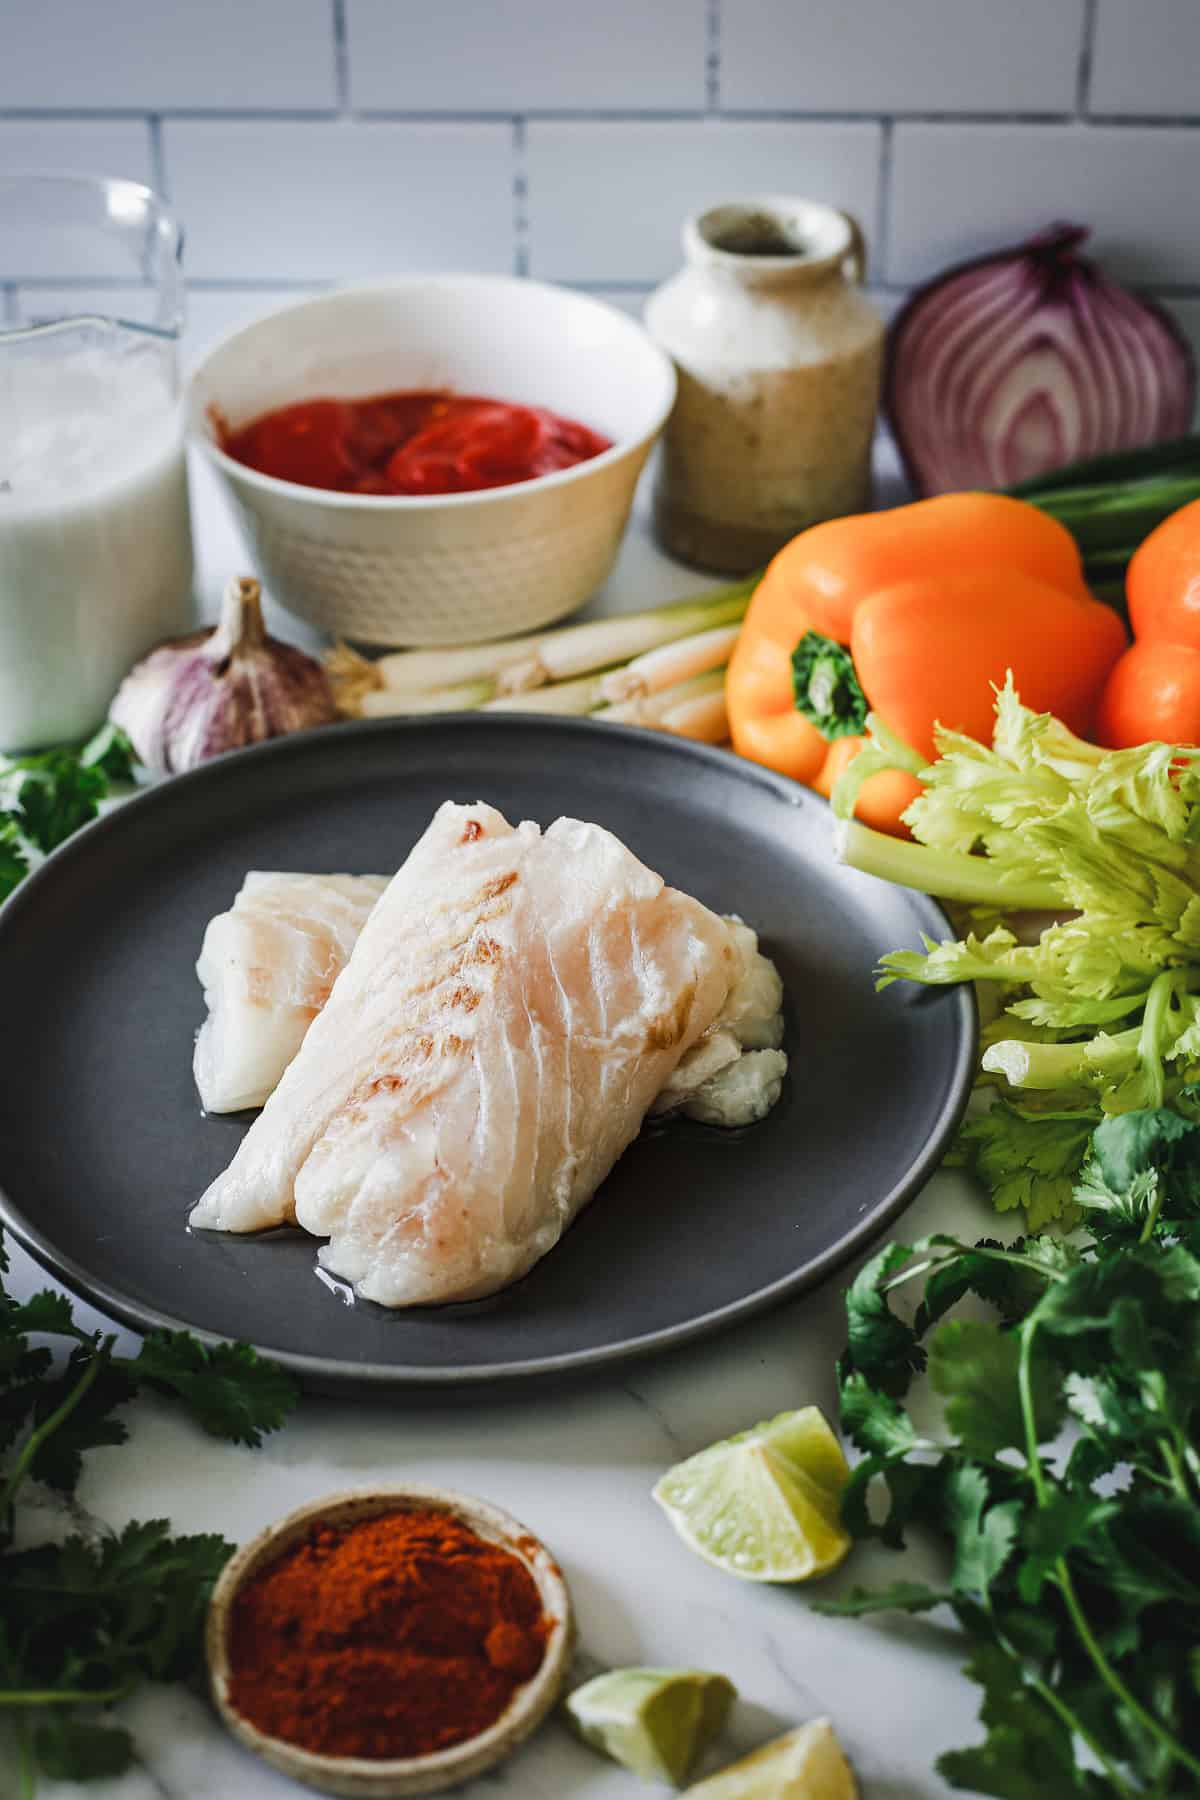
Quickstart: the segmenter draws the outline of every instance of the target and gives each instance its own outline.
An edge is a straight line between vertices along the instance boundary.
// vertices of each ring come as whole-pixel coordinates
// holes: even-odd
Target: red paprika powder
[[[229,1629],[230,1703],[260,1730],[318,1754],[386,1759],[419,1756],[460,1743],[483,1732],[504,1712],[519,1685],[537,1673],[549,1627],[534,1578],[519,1557],[484,1539],[448,1511],[396,1511],[343,1528],[321,1524],[241,1587],[232,1605]]]

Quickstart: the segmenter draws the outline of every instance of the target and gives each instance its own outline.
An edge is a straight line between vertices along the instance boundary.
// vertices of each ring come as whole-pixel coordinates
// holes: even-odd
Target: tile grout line
[[[721,104],[721,0],[707,0],[705,23],[706,27],[705,58],[706,111],[709,116],[719,115]]]
[[[1097,0],[1083,0],[1081,40],[1076,75],[1075,108],[1076,118],[1087,119],[1097,23]]]
[[[512,190],[513,216],[513,273],[519,277],[529,277],[531,257],[527,141],[527,121],[523,115],[515,115],[512,120],[513,175]]]
[[[871,125],[888,118],[899,124],[944,125],[965,129],[1002,125],[1024,127],[1080,125],[1118,134],[1126,130],[1169,131],[1200,131],[1200,113],[1119,113],[1092,111],[1082,116],[1072,110],[1006,111],[982,109],[977,111],[897,110],[886,114],[878,110],[754,108],[720,108],[721,121],[743,124],[764,123]],[[335,107],[166,107],[156,108],[153,116],[164,122],[298,123],[332,126],[344,115]],[[560,123],[699,123],[711,114],[702,107],[578,108],[533,107],[525,109],[522,118]],[[361,123],[398,123],[458,125],[508,122],[513,113],[502,109],[350,108],[344,116]],[[146,120],[147,110],[138,107],[76,108],[0,107],[0,124],[87,124]]]
[[[868,259],[868,279],[877,271],[881,281],[886,278],[886,271],[891,253],[891,224],[892,172],[894,148],[894,119],[884,117],[881,121],[881,138],[878,177],[879,181],[876,226],[876,254]]]
[[[333,47],[336,101],[339,114],[344,115],[350,110],[350,74],[348,29],[346,9],[346,0],[332,0]]]

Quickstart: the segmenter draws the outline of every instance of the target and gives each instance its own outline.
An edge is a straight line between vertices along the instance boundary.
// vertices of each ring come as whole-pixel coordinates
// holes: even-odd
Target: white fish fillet
[[[682,1057],[719,1015],[738,965],[729,926],[695,900],[665,885],[610,834],[594,825],[561,818],[543,834],[529,821],[514,829],[493,807],[445,804],[377,904],[334,991],[228,1169],[212,1184],[192,1213],[192,1225],[249,1232],[291,1220],[328,1239],[320,1260],[370,1299],[394,1306],[477,1298],[516,1280],[552,1247],[636,1134],[652,1101]]]
[[[199,1033],[195,1064],[196,1078],[206,1112],[221,1112],[261,1106],[277,1084],[352,951],[359,932],[389,878],[249,873],[232,909],[211,921],[197,969],[213,1014]],[[760,951],[756,934],[738,918],[728,917],[739,967],[719,1018],[681,1060],[650,1110],[656,1114],[675,1112],[711,1124],[738,1126],[760,1121],[778,1100],[788,1059],[781,1049],[783,987],[774,964]]]
[[[678,1113],[701,1122],[729,1128],[758,1122],[778,1103],[788,1059],[780,1047],[783,1039],[783,986],[775,965],[760,951],[756,933],[735,916],[726,917],[737,956],[737,969],[727,999],[713,1027],[683,1056],[651,1108],[654,1114]]]
[[[210,920],[196,967],[210,1012],[196,1040],[194,1072],[202,1103],[207,1112],[226,1112],[261,1106],[298,1050],[308,1027],[327,1001],[335,979],[346,964],[368,915],[388,884],[386,877],[337,875],[320,876],[258,871],[248,874],[230,910]]]

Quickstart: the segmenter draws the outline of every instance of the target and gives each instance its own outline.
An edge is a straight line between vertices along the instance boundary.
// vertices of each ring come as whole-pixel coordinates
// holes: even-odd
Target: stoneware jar
[[[878,397],[883,323],[859,291],[866,263],[862,232],[852,217],[829,206],[795,198],[771,196],[719,205],[688,218],[683,230],[686,266],[649,297],[644,318],[649,332],[676,362],[679,392],[661,447],[655,494],[655,528],[665,549],[682,560],[716,572],[747,572],[761,565],[792,536],[812,523],[865,508],[870,500],[870,453]]]

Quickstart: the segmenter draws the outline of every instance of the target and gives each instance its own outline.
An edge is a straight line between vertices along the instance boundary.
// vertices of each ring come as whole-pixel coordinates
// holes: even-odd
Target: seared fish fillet
[[[320,1261],[371,1299],[392,1307],[481,1297],[520,1277],[554,1245],[636,1134],[648,1109],[684,1054],[718,1017],[737,969],[737,954],[726,922],[646,869],[616,838],[599,827],[563,817],[543,833],[530,821],[513,828],[495,808],[446,803],[373,910],[332,995],[227,1170],[210,1186],[191,1215],[195,1226],[250,1232],[292,1220],[328,1241]]]
[[[199,1033],[195,1061],[196,1080],[206,1112],[222,1112],[261,1106],[276,1086],[351,953],[360,930],[389,878],[249,873],[231,909],[210,922],[197,969],[212,1014]],[[683,1057],[650,1109],[655,1115],[673,1112],[726,1128],[760,1121],[778,1100],[788,1061],[783,1051],[782,984],[775,966],[759,949],[756,934],[737,917],[727,917],[737,957],[737,970],[719,1018]]]
[[[229,911],[210,920],[196,967],[210,1012],[195,1043],[194,1073],[202,1104],[207,1112],[228,1112],[262,1105],[298,1050],[311,1022],[323,1007],[373,907],[388,884],[386,877],[250,872]]]

